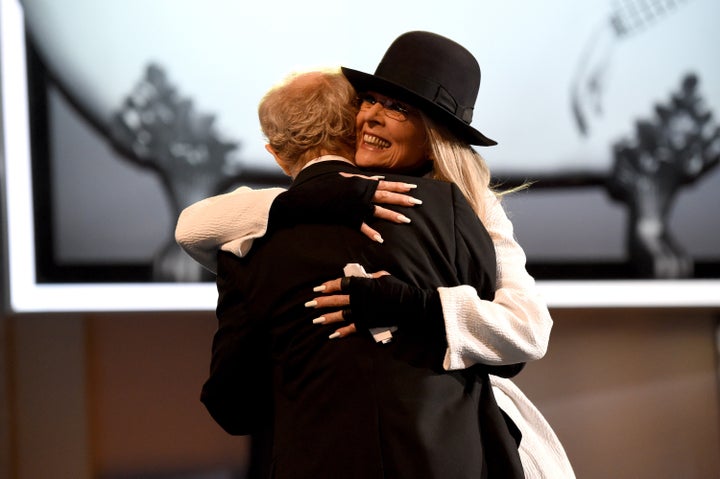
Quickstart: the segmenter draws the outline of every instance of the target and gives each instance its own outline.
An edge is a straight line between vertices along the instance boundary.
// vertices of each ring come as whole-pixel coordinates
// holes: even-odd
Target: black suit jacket
[[[383,234],[384,244],[373,243],[354,228],[339,225],[303,224],[271,229],[244,259],[221,251],[218,260],[218,330],[214,338],[211,374],[203,389],[202,399],[215,420],[231,434],[255,434],[272,423],[271,478],[469,478],[492,477],[513,477],[508,470],[521,475],[516,446],[494,401],[486,372],[480,367],[458,372],[444,372],[441,364],[446,346],[442,319],[397,330],[391,344],[376,344],[369,334],[357,334],[336,341],[327,338],[339,325],[314,325],[311,320],[322,313],[303,304],[316,295],[311,289],[329,279],[342,276],[345,263],[361,263],[368,272],[384,269],[402,280],[422,288],[471,284],[485,299],[492,299],[496,269],[493,244],[480,221],[455,185],[434,180],[386,175],[387,179],[418,183],[413,195],[423,200],[422,206],[398,209],[412,220],[410,226],[381,222],[371,224]],[[342,171],[358,172],[353,166],[340,162],[325,162],[304,169],[290,188]],[[498,447],[509,465],[497,465]]]

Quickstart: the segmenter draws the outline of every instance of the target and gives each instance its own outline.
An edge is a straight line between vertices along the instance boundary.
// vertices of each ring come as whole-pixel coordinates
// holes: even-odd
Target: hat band
[[[471,122],[473,113],[473,107],[465,107],[458,105],[453,96],[441,85],[438,85],[436,93],[433,102],[437,105],[447,110],[463,121],[468,124]]]
[[[401,88],[430,102],[454,115],[458,119],[469,125],[471,123],[473,114],[473,106],[467,107],[460,105],[450,91],[434,79],[423,76],[411,71],[397,71],[394,69],[383,60],[377,68],[374,76],[379,79],[386,81]]]

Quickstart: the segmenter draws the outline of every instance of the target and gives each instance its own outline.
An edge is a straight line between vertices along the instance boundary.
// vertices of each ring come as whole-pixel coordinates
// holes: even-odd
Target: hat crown
[[[473,111],[480,85],[480,67],[474,56],[461,45],[445,37],[430,32],[414,31],[400,35],[389,47],[373,75],[343,67],[343,73],[357,91],[373,91],[404,101],[440,122],[456,134],[459,139],[474,145],[490,146],[498,144],[471,126]]]
[[[470,124],[479,89],[481,76],[479,64],[472,54],[461,45],[445,37],[429,32],[416,31],[406,33],[397,38],[388,49],[376,70],[375,75],[404,88],[446,110],[465,123]]]

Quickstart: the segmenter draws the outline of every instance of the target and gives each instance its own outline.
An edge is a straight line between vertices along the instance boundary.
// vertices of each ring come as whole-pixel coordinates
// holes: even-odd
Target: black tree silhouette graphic
[[[629,221],[627,233],[627,246],[630,259],[640,276],[668,279],[690,277],[693,273],[693,262],[671,235],[668,226],[668,217],[674,198],[683,187],[695,182],[711,169],[717,165],[720,159],[720,129],[698,93],[698,77],[689,73],[682,81],[678,92],[673,94],[666,105],[657,104],[652,120],[637,120],[634,139],[623,139],[614,145],[614,164],[606,186],[611,197],[626,204],[629,210]]]
[[[232,175],[229,153],[237,148],[237,143],[221,141],[214,127],[215,116],[197,113],[191,99],[180,97],[159,65],[149,65],[141,79],[112,120],[110,132],[114,142],[129,153],[127,157],[132,161],[157,173],[166,191],[176,218],[186,206],[217,193],[220,185]],[[153,262],[153,281],[202,281],[206,275],[203,269],[179,248],[171,234],[166,243],[157,253]]]

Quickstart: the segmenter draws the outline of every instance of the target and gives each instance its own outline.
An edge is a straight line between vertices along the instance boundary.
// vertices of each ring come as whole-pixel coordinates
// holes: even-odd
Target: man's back
[[[327,338],[337,325],[315,325],[311,321],[321,313],[303,305],[314,295],[312,288],[331,278],[342,276],[342,268],[349,262],[361,263],[368,271],[387,270],[405,282],[425,288],[471,284],[487,296],[493,290],[495,265],[492,243],[469,206],[451,184],[413,178],[419,185],[416,196],[424,200],[423,206],[402,210],[413,221],[410,225],[374,224],[386,240],[382,245],[370,241],[353,228],[334,225],[300,225],[276,228],[254,245],[251,254],[242,259],[223,252],[219,257],[218,274],[220,331],[233,330],[242,322],[241,340],[234,346],[253,353],[255,373],[269,365],[274,415],[273,473],[278,477],[356,477],[361,478],[384,477],[483,477],[482,445],[477,416],[482,385],[471,372],[444,373],[441,366],[445,345],[442,322],[400,328],[390,344],[376,344],[368,333],[359,333],[336,341]],[[329,165],[298,177],[299,181],[331,172]]]

